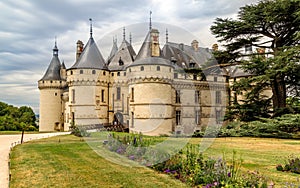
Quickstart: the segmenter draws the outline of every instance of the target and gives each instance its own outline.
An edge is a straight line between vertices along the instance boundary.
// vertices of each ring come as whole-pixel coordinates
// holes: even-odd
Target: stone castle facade
[[[112,125],[119,124],[129,128],[129,132],[140,132],[147,135],[155,135],[177,133],[190,134],[210,124],[221,125],[230,94],[228,88],[228,72],[216,66],[200,73],[196,71],[204,67],[208,62],[211,64],[215,63],[212,57],[212,50],[217,50],[215,45],[214,49],[200,48],[196,40],[192,41],[191,46],[167,41],[161,50],[159,42],[159,30],[151,28],[147,34],[144,41],[137,54],[129,41],[125,40],[125,32],[120,47],[115,40],[109,57],[105,61],[94,39],[91,27],[90,38],[85,46],[80,40],[77,44],[76,59],[74,65],[67,69],[59,60],[57,44],[54,46],[52,59],[44,76],[38,82],[40,93],[40,116],[39,131],[68,131],[71,124],[83,126],[96,125]]]

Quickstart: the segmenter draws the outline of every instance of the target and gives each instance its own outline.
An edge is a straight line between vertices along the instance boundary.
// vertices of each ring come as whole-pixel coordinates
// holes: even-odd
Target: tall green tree
[[[237,19],[225,18],[217,18],[211,28],[212,33],[218,38],[220,42],[224,43],[226,50],[217,52],[216,57],[220,63],[230,63],[241,64],[245,71],[254,74],[248,81],[249,88],[253,95],[257,95],[265,88],[271,88],[272,92],[272,104],[275,111],[286,107],[286,100],[288,91],[292,94],[299,95],[299,81],[300,77],[299,73],[300,67],[299,67],[300,11],[300,0],[263,0],[255,4],[248,5],[241,7],[238,13]],[[250,61],[245,61],[247,54],[241,53],[241,49],[248,46],[251,46],[258,49],[265,49],[253,54],[248,58]],[[250,84],[251,82],[256,84],[256,86]]]

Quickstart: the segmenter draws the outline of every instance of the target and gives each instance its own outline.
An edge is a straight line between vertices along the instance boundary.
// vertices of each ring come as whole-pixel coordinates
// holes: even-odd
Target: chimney
[[[150,35],[151,37],[151,56],[154,57],[159,57],[160,55],[159,39],[159,31],[156,29],[151,29]]]
[[[198,51],[198,46],[199,42],[197,40],[193,40],[191,44],[192,48],[193,46],[194,51]]]
[[[84,45],[82,41],[78,40],[76,44],[77,44],[76,53],[76,62],[78,60],[80,56],[83,51],[83,49]]]
[[[218,44],[214,43],[216,44],[213,44],[212,49],[214,52],[217,51],[218,51]]]

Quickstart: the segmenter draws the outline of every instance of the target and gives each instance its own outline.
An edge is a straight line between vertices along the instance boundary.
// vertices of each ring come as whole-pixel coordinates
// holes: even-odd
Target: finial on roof
[[[123,39],[125,42],[125,35],[126,37],[125,32],[125,27],[123,27]]]
[[[93,31],[92,30],[92,18],[89,18],[90,24],[90,37],[92,38]]]
[[[55,35],[55,48],[57,48],[57,37]]]
[[[58,52],[57,43],[57,39],[55,35],[55,44],[53,50],[53,56],[58,56]]]
[[[132,40],[132,36],[130,31],[129,40],[131,46]]]
[[[168,43],[168,29],[166,27],[166,43]]]
[[[152,20],[151,19],[152,11],[150,11],[149,25],[149,31],[151,31],[152,27]]]

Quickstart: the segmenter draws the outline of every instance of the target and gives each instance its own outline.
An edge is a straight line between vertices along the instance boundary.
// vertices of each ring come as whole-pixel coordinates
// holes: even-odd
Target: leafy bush
[[[16,107],[7,104],[2,102],[0,102],[0,131],[10,131],[23,130],[24,126],[23,125],[25,123],[26,127],[30,127],[30,131],[34,131],[38,129],[38,127],[36,124],[36,118],[32,108],[26,106]]]
[[[271,119],[260,119],[260,121],[244,122],[234,121],[236,122],[230,122],[225,126],[222,127],[217,134],[218,137],[230,137],[228,136],[236,137],[240,137],[244,136],[251,137],[255,137],[290,138],[300,138],[300,114],[285,114],[285,115]],[[205,129],[194,133],[193,137],[203,137],[205,134],[210,135],[206,133],[210,131],[212,135],[216,134],[215,132]]]
[[[287,161],[287,162],[284,166],[280,164],[276,166],[276,169],[279,171],[289,171],[293,173],[300,174],[300,158],[298,157],[292,157],[291,155]]]
[[[194,187],[196,186],[213,187],[267,187],[266,179],[257,172],[250,172],[247,174],[241,174],[240,169],[242,163],[242,159],[236,159],[234,153],[231,161],[227,161],[223,158],[216,159],[212,158],[205,159],[199,149],[199,145],[192,144],[188,144],[176,154],[172,155],[164,150],[156,148],[153,144],[161,141],[159,137],[148,138],[146,140],[143,135],[139,134],[139,135],[132,134],[120,136],[121,134],[112,133],[108,135],[108,139],[105,145],[109,150],[128,157],[130,160],[134,160],[142,164],[158,171],[166,173]]]
[[[90,137],[91,134],[88,132],[87,131],[87,130],[83,128],[85,127],[80,127],[73,124],[70,126],[71,135],[72,134],[79,137]]]

